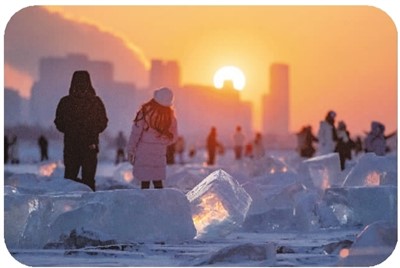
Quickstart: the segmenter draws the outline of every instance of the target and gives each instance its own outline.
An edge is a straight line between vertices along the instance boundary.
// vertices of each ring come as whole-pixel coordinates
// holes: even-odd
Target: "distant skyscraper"
[[[149,84],[151,89],[157,88],[163,86],[167,86],[173,88],[178,88],[180,84],[180,69],[178,63],[175,61],[164,61],[156,59],[151,61],[150,80]]]
[[[270,90],[269,94],[265,95],[263,101],[263,131],[266,135],[275,136],[287,136],[289,133],[289,69],[288,65],[282,64],[273,64],[270,69]]]
[[[163,78],[163,62],[160,60],[153,59],[151,62],[151,66],[149,78],[149,84],[150,88],[154,88],[158,87],[162,84]]]
[[[195,85],[186,85],[175,93],[175,105],[178,121],[179,131],[186,136],[193,137],[198,140],[203,147],[207,135],[211,127],[214,126],[217,128],[218,138],[223,145],[228,147],[232,145],[232,136],[236,126],[240,125],[244,133],[247,134],[247,138],[250,139],[252,131],[252,107],[251,103],[240,99],[240,93],[236,90],[234,90],[231,82],[227,81],[222,89],[217,89],[213,86]]]
[[[10,88],[4,88],[4,125],[7,126],[13,126],[18,124],[21,123],[22,116],[21,112],[22,104],[22,99],[19,94],[18,91]]]

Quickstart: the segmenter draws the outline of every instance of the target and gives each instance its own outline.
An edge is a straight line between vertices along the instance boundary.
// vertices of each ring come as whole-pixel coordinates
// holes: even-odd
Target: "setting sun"
[[[224,66],[217,70],[217,72],[215,73],[213,81],[214,81],[214,86],[217,88],[222,88],[224,84],[225,81],[229,81],[229,80],[233,82],[233,87],[237,90],[243,90],[244,86],[245,86],[246,80],[244,73],[238,68],[234,66]]]

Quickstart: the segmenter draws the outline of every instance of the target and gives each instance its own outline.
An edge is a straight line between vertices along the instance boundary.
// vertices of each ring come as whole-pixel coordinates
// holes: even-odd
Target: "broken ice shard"
[[[386,157],[378,156],[373,153],[366,153],[358,159],[358,164],[354,166],[345,179],[342,186],[347,187],[369,186],[390,185],[397,186],[397,157],[389,156]]]
[[[252,201],[251,197],[244,189],[233,177],[223,170],[220,169],[210,174],[186,195],[190,203],[193,221],[197,231],[197,238],[223,237],[227,235],[237,228],[241,226],[245,218]]]
[[[311,187],[309,186],[315,187],[319,189],[324,190],[331,187],[341,185],[341,182],[338,181],[340,177],[340,166],[339,155],[336,153],[332,153],[311,158],[307,160],[303,161],[302,165],[300,168],[300,173],[303,178],[306,186]]]

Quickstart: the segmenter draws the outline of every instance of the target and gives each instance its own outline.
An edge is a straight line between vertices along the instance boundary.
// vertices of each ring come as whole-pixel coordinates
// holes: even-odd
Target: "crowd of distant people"
[[[7,135],[4,136],[4,163],[7,164],[7,163],[14,164],[19,164],[20,162],[19,151],[19,145],[18,138],[15,134],[10,137]],[[44,135],[40,135],[37,141],[39,149],[40,159],[41,163],[43,161],[49,160],[48,151],[48,140]]]
[[[344,121],[339,121],[336,126],[335,120],[336,118],[336,112],[330,110],[319,124],[318,132],[315,136],[311,125],[304,126],[300,131],[296,133],[297,141],[297,146],[296,150],[302,158],[307,158],[336,152],[339,156],[341,169],[345,170],[346,161],[351,160],[353,156],[363,152],[372,152],[380,156],[385,155],[390,149],[387,144],[387,140],[397,133],[396,131],[388,135],[385,135],[385,127],[382,123],[375,121],[372,122],[370,131],[366,133],[366,137],[362,140],[361,136],[351,137],[350,133]],[[235,161],[245,158],[254,159],[259,159],[266,155],[266,149],[261,132],[256,132],[253,139],[247,140],[241,126],[237,125],[233,133],[231,143]],[[184,137],[179,135],[174,143],[169,144],[166,148],[166,165],[180,164],[184,164],[195,156],[197,150],[194,144],[187,150]],[[204,146],[207,156],[205,163],[211,166],[216,164],[217,156],[225,153],[226,149],[224,144],[229,142],[221,142],[218,138],[217,127],[212,126],[205,140]],[[116,154],[115,165],[128,160],[125,153],[126,139],[120,131],[115,141],[116,149]],[[187,157],[184,156],[186,151]]]
[[[319,129],[315,136],[311,125],[304,126],[300,131],[296,133],[297,141],[297,146],[296,150],[302,158],[309,158],[335,152],[339,155],[341,170],[345,169],[346,161],[351,160],[353,156],[363,152],[372,152],[379,156],[385,155],[390,149],[387,144],[388,139],[397,134],[397,130],[385,136],[385,127],[382,123],[372,120],[369,132],[366,132],[366,136],[363,140],[360,135],[352,138],[345,122],[341,120],[335,125],[336,112],[330,110],[319,124]],[[262,134],[259,132],[255,133],[254,139],[246,142],[246,137],[240,125],[237,125],[232,136],[232,148],[235,160],[240,160],[244,158],[257,159],[261,158],[266,154]],[[166,161],[167,165],[178,164],[184,164],[196,155],[197,148],[193,145],[187,149],[183,135],[179,135],[174,143],[170,144],[166,147]],[[218,140],[216,127],[212,126],[206,138],[205,147],[207,154],[206,165],[215,165],[217,156],[225,153],[224,143]],[[4,149],[4,163],[16,164],[20,164],[18,139],[16,135],[9,137],[5,134]],[[123,132],[119,131],[113,145],[116,149],[114,165],[129,161],[126,149],[128,141]],[[40,135],[37,141],[41,161],[49,160],[48,150],[49,144],[48,140],[44,135]]]
[[[173,91],[169,88],[163,87],[154,91],[151,99],[142,105],[137,112],[132,124],[129,138],[125,138],[124,134],[121,130],[117,136],[114,145],[116,149],[115,160],[116,165],[123,162],[130,162],[133,167],[132,171],[134,175],[141,183],[142,190],[150,187],[151,182],[155,188],[163,188],[163,181],[166,176],[166,165],[179,163],[185,165],[185,151],[190,159],[196,155],[197,148],[192,145],[187,149],[184,137],[177,130],[177,120],[173,107]],[[97,155],[99,151],[99,134],[105,130],[108,124],[106,109],[100,97],[96,93],[92,85],[89,73],[85,70],[78,70],[73,73],[69,90],[69,94],[61,98],[57,106],[54,123],[57,129],[64,134],[64,145],[63,154],[65,169],[64,177],[87,185],[95,192],[95,176],[97,165]],[[335,121],[337,116],[335,111],[329,111],[319,125],[318,133],[314,136],[312,126],[304,126],[297,134],[297,151],[301,157],[308,158],[318,155],[333,153],[338,153],[342,171],[345,167],[346,161],[351,160],[353,155],[362,152],[372,152],[379,156],[385,155],[388,151],[387,140],[398,132],[397,131],[385,136],[385,126],[381,123],[374,120],[371,124],[371,128],[363,141],[360,136],[352,138],[345,122],[340,120],[336,125]],[[225,144],[232,144],[234,159],[239,160],[246,157],[250,159],[260,159],[266,155],[262,133],[257,132],[253,139],[247,140],[240,125],[233,126],[233,133],[231,142],[219,140],[216,126],[211,126],[203,145],[207,154],[206,164],[211,166],[216,164],[217,156],[226,152]],[[6,134],[4,145],[5,152],[4,163],[19,164],[18,136],[13,135],[10,139]],[[37,140],[40,153],[40,162],[49,160],[48,150],[49,144],[46,136],[42,135]],[[77,177],[80,172],[83,178]]]
[[[319,129],[316,137],[314,134],[311,126],[304,126],[297,134],[297,150],[302,157],[309,158],[315,155],[322,155],[336,152],[339,156],[341,169],[345,170],[346,161],[351,160],[353,156],[359,154],[361,151],[374,153],[379,156],[384,156],[390,149],[387,144],[388,139],[397,134],[397,130],[385,136],[385,127],[382,123],[372,120],[369,132],[367,133],[364,140],[359,136],[352,138],[345,122],[340,120],[335,126],[336,112],[330,110],[319,124]],[[313,145],[318,143],[317,148]]]

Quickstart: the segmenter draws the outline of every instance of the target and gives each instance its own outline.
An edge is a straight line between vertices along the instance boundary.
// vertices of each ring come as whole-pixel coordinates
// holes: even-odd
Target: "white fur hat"
[[[153,97],[156,102],[163,106],[168,106],[166,107],[172,106],[173,100],[173,93],[170,89],[166,87],[163,87],[159,89],[154,91]]]

